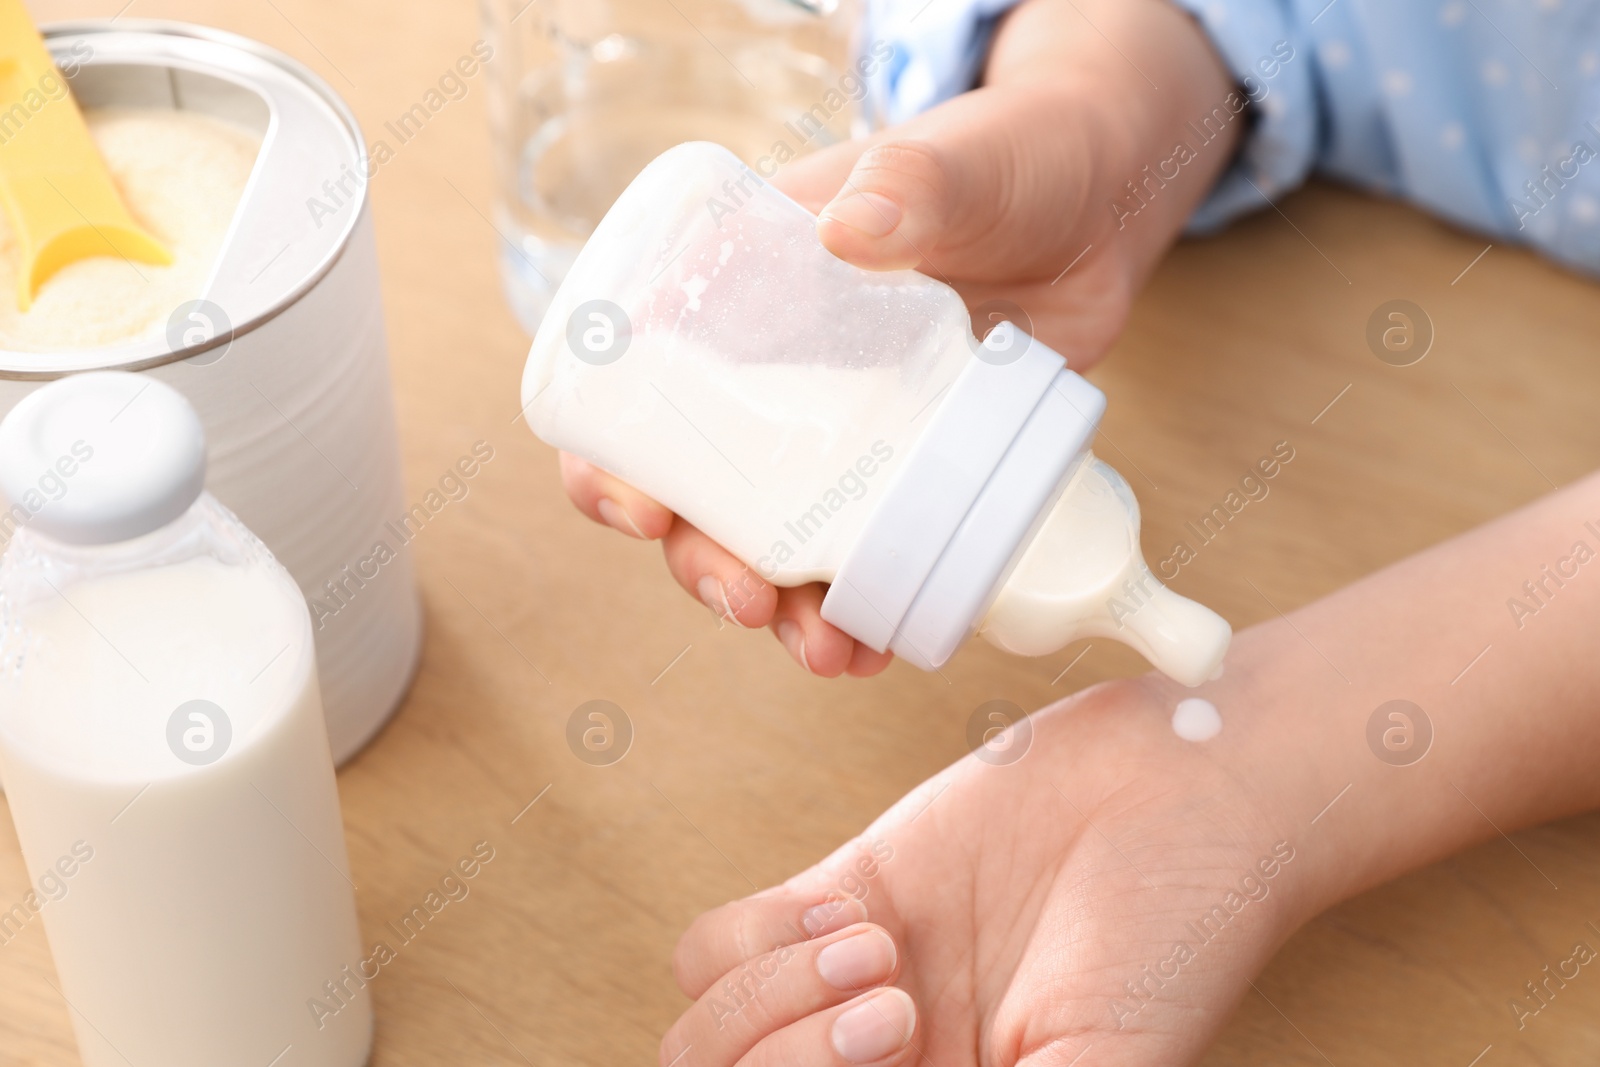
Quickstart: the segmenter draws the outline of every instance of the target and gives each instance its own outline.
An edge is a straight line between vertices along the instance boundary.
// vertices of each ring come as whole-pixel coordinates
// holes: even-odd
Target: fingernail
[[[603,520],[613,528],[627,535],[643,540],[649,540],[633,520],[628,512],[609,498],[602,498],[597,505],[597,509]]]
[[[810,671],[805,652],[805,639],[803,630],[796,622],[786,620],[778,623],[776,632],[781,642],[789,652],[806,670]]]
[[[900,223],[903,209],[894,201],[877,193],[863,192],[838,199],[823,209],[821,217],[851,228],[869,237],[882,237],[892,232]]]
[[[707,575],[699,579],[696,586],[698,595],[707,608],[720,617],[727,617],[732,613],[727,601],[726,591],[722,583],[712,576]]]
[[[746,567],[735,581],[724,586],[724,601],[727,606],[727,617],[741,627],[750,628],[749,624],[739,619],[738,610],[751,603],[764,584],[760,579],[752,574],[750,568]]]
[[[857,898],[840,895],[807,910],[802,917],[802,925],[808,936],[813,938],[868,920],[868,913],[865,904]]]
[[[891,988],[874,994],[839,1015],[833,1024],[831,1038],[835,1050],[840,1057],[851,1063],[864,1064],[876,1062],[905,1047],[909,1042],[915,1026],[915,1009],[909,996],[902,990]]]
[[[816,966],[823,980],[837,990],[859,990],[872,987],[886,980],[893,972],[896,960],[896,948],[888,935],[878,929],[869,929],[829,945],[817,955]]]

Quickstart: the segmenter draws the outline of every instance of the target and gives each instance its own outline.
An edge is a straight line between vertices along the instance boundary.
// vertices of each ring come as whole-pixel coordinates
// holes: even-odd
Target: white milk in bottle
[[[874,649],[888,649],[923,668],[938,668],[975,629],[1011,652],[1041,656],[1081,637],[1100,635],[1126,642],[1179,682],[1196,686],[1217,672],[1232,634],[1219,615],[1160,586],[1139,551],[1139,508],[1124,480],[1088,451],[1106,398],[1045,346],[1006,321],[978,342],[962,299],[948,285],[913,271],[870,272],[845,264],[821,246],[812,216],[719,146],[695,142],[672,149],[647,166],[603,219],[557,293],[530,350],[521,393],[528,421],[540,438],[606,469],[672,508],[778,586],[828,581],[823,618]]]
[[[204,492],[204,436],[193,408],[174,389],[147,376],[99,371],[58,380],[28,395],[0,424],[0,491],[40,505],[0,558],[0,769],[30,875],[67,888],[40,908],[65,1001],[69,1004],[83,1060],[90,1067],[154,1064],[175,1067],[281,1063],[356,1067],[368,1058],[372,1021],[370,1000],[345,973],[360,956],[359,933],[305,600],[287,572],[232,514]],[[307,1008],[329,981],[345,984],[347,1002],[331,1017]]]

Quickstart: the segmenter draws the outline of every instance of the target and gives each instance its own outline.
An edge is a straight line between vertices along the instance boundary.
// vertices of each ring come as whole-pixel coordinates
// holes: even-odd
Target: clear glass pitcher
[[[882,60],[854,54],[859,0],[480,0],[485,31],[492,50],[490,112],[497,172],[501,264],[509,300],[531,335],[581,246],[618,195],[652,158],[683,141],[710,140],[726,145],[753,167],[765,157],[774,166],[862,131],[867,75],[857,65]]]

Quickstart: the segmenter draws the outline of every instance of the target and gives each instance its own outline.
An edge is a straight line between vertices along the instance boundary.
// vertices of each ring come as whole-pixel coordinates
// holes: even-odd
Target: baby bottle
[[[974,630],[1016,654],[1045,655],[1080,637],[1099,635],[1128,643],[1175,680],[1195,686],[1216,674],[1232,633],[1223,618],[1161,586],[1142,559],[1137,504],[1124,479],[1088,451],[1106,399],[1056,354],[1008,321],[977,340],[961,298],[945,284],[914,271],[870,272],[840,261],[820,245],[813,216],[720,146],[689,142],[651,162],[615,203],[577,258],[533,341],[522,384],[524,410],[536,435],[609,471],[661,501],[778,586],[827,581],[823,618],[877,651],[888,649],[924,669],[937,669]]]
[[[21,908],[44,925],[85,1065],[180,1067],[273,1063],[292,1046],[292,1064],[356,1067],[368,1058],[372,1020],[335,782],[319,696],[309,613],[298,587],[260,541],[203,489],[206,444],[195,409],[173,388],[142,375],[96,371],[60,380],[32,392],[0,424],[0,489],[11,504],[0,526],[11,537],[0,562],[0,769],[32,884]]]

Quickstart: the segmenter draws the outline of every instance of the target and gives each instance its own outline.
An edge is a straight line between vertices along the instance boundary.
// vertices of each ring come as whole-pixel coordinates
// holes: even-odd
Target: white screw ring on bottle
[[[848,552],[822,605],[822,618],[877,651],[889,650],[924,669],[939,668],[970,634],[1093,437],[1106,405],[1103,393],[1066,367],[1064,358],[1034,339],[1017,360],[1000,364],[974,357],[958,376]]]

